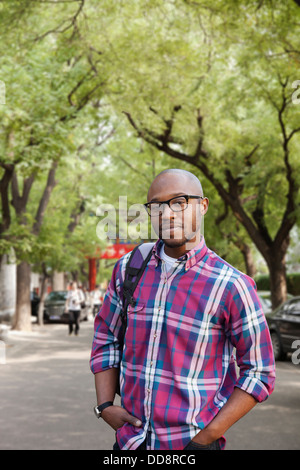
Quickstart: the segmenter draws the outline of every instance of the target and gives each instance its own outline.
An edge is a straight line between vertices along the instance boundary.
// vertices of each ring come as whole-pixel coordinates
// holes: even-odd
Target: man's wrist
[[[109,407],[113,406],[113,402],[111,401],[107,401],[99,405],[97,405],[94,409],[95,414],[99,419],[102,415],[103,411]]]
[[[106,420],[105,419],[105,416],[109,416],[111,408],[115,406],[113,405],[112,405],[108,407],[103,410],[101,414],[102,419]]]
[[[197,443],[205,446],[210,444],[219,438],[220,437],[216,434],[212,433],[210,429],[206,428],[205,428],[199,432],[193,439],[193,441]]]

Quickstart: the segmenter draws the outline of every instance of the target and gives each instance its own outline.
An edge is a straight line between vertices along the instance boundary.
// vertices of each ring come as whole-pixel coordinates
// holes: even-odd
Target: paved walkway
[[[0,365],[0,449],[75,450],[111,450],[114,440],[114,431],[102,420],[95,417],[93,411],[96,399],[93,376],[89,368],[89,359],[93,333],[93,319],[82,323],[79,336],[68,336],[67,325],[47,324],[41,328],[34,324],[32,333],[9,332],[6,340],[5,363]],[[256,406],[249,414],[233,426],[226,434],[228,450],[267,449],[300,449],[300,368],[287,361],[277,363],[277,378],[275,390],[271,397],[264,403]]]
[[[41,328],[34,326],[33,333],[10,332],[6,340],[6,365],[0,364],[0,426],[1,432],[0,449],[88,449],[111,449],[114,441],[114,432],[101,420],[97,420],[93,411],[96,399],[93,376],[89,368],[89,358],[93,332],[93,321],[82,322],[79,336],[68,336],[67,326],[58,324],[45,325]]]

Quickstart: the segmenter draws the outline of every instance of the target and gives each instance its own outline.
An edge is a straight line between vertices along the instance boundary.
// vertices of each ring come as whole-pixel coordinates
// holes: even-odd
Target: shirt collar
[[[180,258],[178,259],[185,263],[185,269],[186,271],[192,267],[196,264],[205,256],[207,252],[207,247],[203,235],[199,244]],[[160,254],[163,243],[163,241],[159,239],[155,244],[153,248],[153,252],[156,260],[156,267],[160,259],[161,260]]]

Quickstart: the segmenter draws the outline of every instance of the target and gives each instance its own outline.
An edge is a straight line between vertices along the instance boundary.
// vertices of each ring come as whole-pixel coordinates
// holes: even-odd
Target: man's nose
[[[174,218],[175,214],[173,210],[172,210],[168,204],[164,204],[163,207],[162,214],[162,218],[165,219],[169,219]]]

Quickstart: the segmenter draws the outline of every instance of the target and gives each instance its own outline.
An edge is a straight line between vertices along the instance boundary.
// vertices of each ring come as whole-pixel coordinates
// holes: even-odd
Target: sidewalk
[[[33,324],[33,331],[28,333],[9,331],[6,340],[6,364],[0,364],[0,426],[1,432],[0,449],[36,450],[49,449],[96,450],[103,449],[110,450],[114,442],[114,431],[107,426],[105,422],[96,418],[93,411],[96,401],[94,379],[89,367],[89,359],[93,333],[93,319],[80,324],[79,336],[68,336],[68,325],[56,324],[47,324],[42,327]]]
[[[93,412],[96,400],[93,376],[89,368],[89,361],[93,332],[93,319],[80,324],[79,336],[68,336],[68,325],[47,324],[40,328],[34,324],[32,333],[9,332],[6,341],[6,364],[0,364],[0,450],[111,450],[115,439],[113,430],[101,419],[97,420]],[[227,443],[226,450],[300,450],[299,430],[300,410],[300,367],[294,365],[289,361],[276,363],[277,375],[274,393],[267,401],[257,406],[226,433]]]

